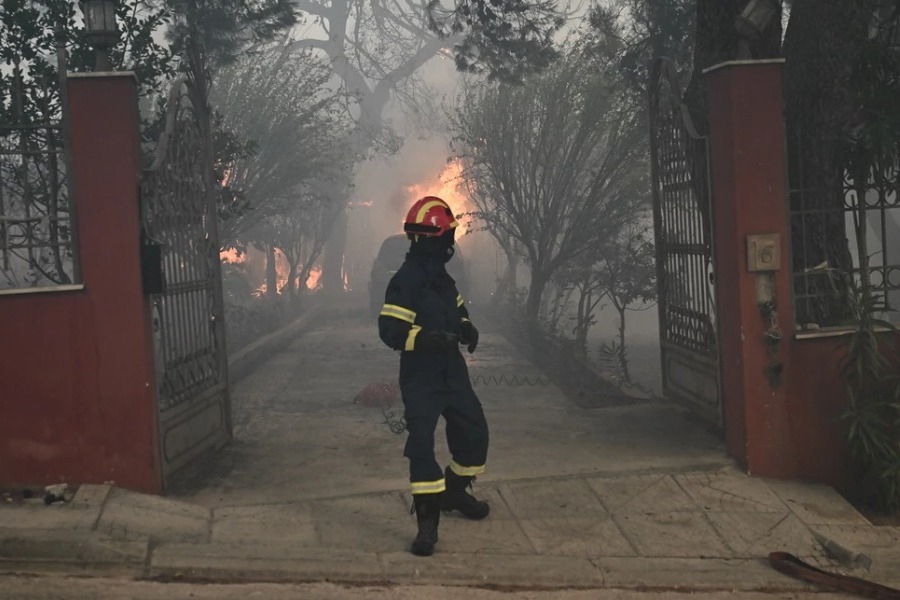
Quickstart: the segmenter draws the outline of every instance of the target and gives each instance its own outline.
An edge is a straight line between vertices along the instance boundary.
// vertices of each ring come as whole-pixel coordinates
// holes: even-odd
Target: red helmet
[[[458,226],[451,209],[444,200],[435,196],[426,196],[415,202],[408,212],[404,225],[404,231],[411,234],[423,235],[427,237],[438,237]]]

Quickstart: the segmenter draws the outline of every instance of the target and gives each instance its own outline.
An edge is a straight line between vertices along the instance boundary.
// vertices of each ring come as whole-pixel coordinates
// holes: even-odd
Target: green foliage
[[[257,49],[254,55],[242,58],[218,70],[217,83],[210,98],[219,115],[217,153],[221,177],[228,187],[227,213],[221,213],[223,241],[230,241],[271,216],[282,214],[294,214],[301,204],[316,204],[308,187],[314,180],[318,189],[323,189],[346,176],[353,158],[346,143],[350,125],[344,106],[344,96],[329,85],[331,74],[329,66],[306,50],[290,44],[274,43]],[[240,142],[253,139],[251,144]]]
[[[900,510],[900,360],[900,334],[893,324],[879,317],[888,311],[884,296],[885,285],[872,285],[868,244],[866,207],[876,201],[890,205],[897,181],[897,162],[900,155],[900,123],[896,106],[897,95],[900,91],[900,59],[894,45],[900,21],[900,7],[883,11],[874,10],[866,39],[860,42],[852,71],[847,76],[846,87],[850,101],[858,108],[854,113],[855,127],[849,129],[843,116],[840,120],[842,134],[839,146],[840,160],[847,170],[847,185],[851,185],[857,198],[866,198],[866,203],[858,202],[853,213],[860,275],[859,280],[845,275],[841,297],[843,308],[852,319],[854,329],[844,346],[846,354],[841,365],[848,397],[848,406],[842,416],[847,425],[847,435],[851,451],[864,470],[867,500],[878,508]]]
[[[642,93],[646,92],[649,79],[648,67],[653,59],[661,57],[669,58],[682,70],[690,71],[694,38],[693,30],[696,13],[696,0],[623,0],[594,6],[590,12],[588,21],[590,26],[587,37],[590,47],[598,54],[615,56],[615,64],[629,87]]]
[[[846,85],[855,108],[855,127],[848,127],[842,115],[838,126],[844,129],[846,138],[840,149],[843,154],[841,158],[855,187],[880,194],[878,199],[890,205],[898,179],[898,161],[900,157],[900,113],[897,109],[897,100],[900,95],[900,55],[897,51],[896,39],[900,32],[900,4],[892,12],[881,16],[874,14],[870,36],[860,43],[854,65],[847,77]]]
[[[209,139],[213,154],[215,184],[219,185],[218,212],[223,224],[232,223],[250,214],[254,207],[245,181],[235,176],[234,166],[251,160],[260,154],[260,144],[270,131],[258,130],[250,134],[229,123],[229,115],[222,111],[217,113],[210,105],[212,84],[226,68],[234,66],[241,57],[248,57],[298,21],[299,13],[292,0],[154,0],[173,14],[172,24],[166,35],[173,52],[180,58],[179,69],[193,81],[193,104],[200,109],[203,135]],[[223,227],[221,241],[231,243],[228,227]],[[269,101],[263,101],[249,111],[269,105]],[[270,88],[262,88],[257,92],[267,92]]]
[[[224,118],[220,112],[216,111],[213,115],[213,146],[215,150],[215,157],[214,172],[218,197],[217,210],[220,223],[234,222],[248,214],[252,207],[245,190],[240,184],[236,183],[232,175],[233,164],[251,159],[257,152],[257,143],[252,140],[248,141],[244,140],[236,133],[225,126],[223,122]],[[220,242],[224,244],[229,242],[227,233],[220,230]]]
[[[501,244],[513,239],[531,268],[527,318],[536,323],[544,287],[559,268],[608,240],[633,219],[640,202],[641,172],[635,168],[645,156],[646,133],[640,108],[622,94],[621,80],[590,60],[581,45],[572,45],[552,70],[530,77],[523,85],[500,84],[471,87],[459,98],[454,127],[465,168],[464,177],[473,184],[471,198],[478,209],[478,214]]]
[[[900,374],[900,353],[898,349],[900,334],[893,324],[877,317],[885,308],[883,299],[872,292],[872,288],[847,277],[846,284],[849,291],[847,297],[854,324],[853,332],[841,346],[845,353],[841,365],[849,404],[840,417],[848,424],[846,433],[851,452],[864,470],[866,500],[878,508],[893,510],[900,509]]]
[[[628,372],[628,359],[626,347],[614,340],[607,343],[603,343],[600,348],[599,360],[604,369],[612,375],[616,386],[629,382],[630,378]]]
[[[617,310],[625,310],[639,302],[643,304],[654,302],[657,294],[656,279],[655,251],[649,227],[631,224],[620,232],[609,249],[601,255],[594,267],[595,272],[594,276],[600,289],[610,300]]]
[[[280,33],[297,23],[300,14],[292,0],[164,0],[163,4],[174,14],[173,26],[167,34],[176,54],[191,57],[196,51],[209,68],[214,68],[232,63],[254,45],[271,41]]]
[[[16,72],[22,79],[22,114],[26,121],[59,119],[59,76],[57,58],[57,43],[62,44],[68,54],[66,69],[75,73],[94,69],[95,54],[84,41],[84,29],[75,3],[68,0],[3,0],[0,16],[0,61],[9,68],[0,70],[0,120],[11,121],[16,108],[13,104]],[[172,52],[156,42],[153,36],[170,22],[170,14],[165,8],[153,9],[141,0],[123,0],[116,5],[116,16],[121,41],[111,50],[110,61],[114,69],[133,71],[139,80],[141,97],[158,93],[165,82],[174,75],[175,70]]]
[[[429,29],[444,36],[463,35],[462,40],[454,46],[455,60],[458,70],[466,72],[486,72],[489,79],[510,82],[520,82],[526,74],[545,69],[559,57],[559,51],[554,47],[553,36],[564,24],[564,19],[554,0],[456,0],[452,10],[443,9],[439,0],[429,0],[428,5]]]

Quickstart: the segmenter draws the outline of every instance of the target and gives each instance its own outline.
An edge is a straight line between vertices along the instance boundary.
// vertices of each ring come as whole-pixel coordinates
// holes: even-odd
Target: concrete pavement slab
[[[814,532],[823,534],[831,538],[842,542],[853,548],[878,549],[900,549],[900,527],[863,525],[855,524],[827,524],[825,525],[814,525],[810,527]],[[900,561],[897,566],[900,567]]]
[[[491,511],[488,517],[480,521],[469,520],[456,511],[442,514],[439,531],[440,539],[438,546],[442,553],[477,554],[535,554],[535,549],[506,505],[496,489],[478,485],[476,497],[489,503]],[[411,541],[416,529],[411,529],[407,544]]]
[[[101,507],[95,506],[84,508],[73,508],[69,503],[58,503],[46,505],[41,501],[17,506],[0,506],[0,528],[7,529],[77,530],[90,531],[95,525],[100,515]]]
[[[731,550],[726,546],[702,512],[678,511],[672,512],[638,513],[614,513],[613,519],[623,534],[643,557],[697,557],[704,558],[717,557],[726,558],[732,555]]]
[[[533,554],[535,550],[527,539],[497,488],[478,484],[472,491],[477,498],[488,503],[490,507],[490,515],[481,521],[473,521],[466,518],[457,511],[443,512],[440,523],[441,540],[440,545],[444,552],[477,553],[481,552],[492,553]],[[409,541],[416,530],[415,515],[410,515]],[[409,507],[412,502],[412,495],[405,491],[402,495],[404,503]]]
[[[581,517],[594,516],[604,517],[609,513],[588,485],[580,478],[570,478],[566,479],[512,482],[500,484],[499,491],[514,514],[520,518],[540,518],[559,517],[569,515]]]
[[[585,558],[608,556],[630,557],[637,556],[637,552],[624,536],[615,521],[609,515],[581,517],[575,516],[519,519],[520,525],[539,554],[555,556],[567,556]]]
[[[210,509],[190,503],[163,497],[137,493],[117,488],[108,496],[96,529],[115,537],[126,539],[139,539],[151,537],[157,540],[180,541],[204,541],[209,539],[211,514]]]
[[[250,544],[190,544],[168,543],[152,549],[148,571],[148,577],[169,580],[218,581],[229,582],[252,581],[357,581],[368,582],[384,580],[383,570],[376,554],[367,552],[321,548],[306,548],[284,543]]]
[[[250,539],[289,542],[309,546],[318,542],[315,523],[309,506],[299,503],[289,504],[263,505],[218,508],[213,510],[211,541],[215,543],[238,543]]]
[[[770,593],[784,591],[811,591],[816,588],[772,570],[763,559],[679,558],[628,558],[608,557],[593,561],[603,574],[605,585],[611,587],[650,589],[679,589],[692,592],[696,590],[725,590],[733,592],[741,592],[745,590],[766,590]]]
[[[492,515],[481,521],[471,521],[459,515],[447,514],[441,517],[439,547],[442,552],[474,554],[499,554],[532,555],[536,554],[535,548],[516,520],[499,518]],[[409,530],[404,546],[394,550],[407,549],[415,534],[415,528]]]
[[[789,509],[779,497],[763,480],[751,478],[731,467],[719,471],[709,472],[697,472],[674,475],[674,479],[703,510],[732,512],[739,511],[787,513]]]
[[[789,552],[809,562],[823,566],[828,562],[821,562],[824,557],[810,530],[793,513],[753,512],[709,512],[705,514],[736,557],[746,558],[763,557],[774,551]]]
[[[851,553],[851,557],[843,557],[844,565],[850,569],[850,574],[866,578],[870,578],[881,583],[900,588],[900,528],[887,526],[831,525],[816,525],[811,527],[814,533],[822,535],[836,542]],[[863,561],[853,561],[853,553],[863,554],[867,560]]]
[[[50,571],[82,573],[86,574],[109,573],[138,576],[142,572],[149,550],[148,542],[117,540],[96,532],[83,531],[6,529],[0,531],[0,572],[27,573],[41,573]]]
[[[84,484],[79,487],[70,502],[59,502],[47,505],[39,498],[18,506],[0,505],[0,529],[19,529],[87,531],[94,529],[98,521],[106,499],[113,487],[109,485],[100,485]]]
[[[587,481],[609,511],[613,513],[623,512],[634,513],[668,513],[680,511],[695,511],[700,510],[699,506],[682,490],[671,476],[659,472],[641,475],[618,477],[592,478]]]
[[[40,532],[40,536],[33,533],[25,535],[19,530],[0,530],[0,560],[35,559],[99,562],[143,562],[146,556],[148,545],[147,541],[127,541],[114,539],[96,532],[79,531],[75,532],[54,530]]]
[[[872,580],[882,584],[891,586],[900,589],[900,548],[895,547],[880,552],[876,554],[868,570],[863,574],[853,573]]]
[[[600,587],[604,582],[601,573],[589,560],[565,557],[479,554],[451,554],[438,550],[431,558],[416,557],[406,552],[381,555],[386,581],[404,584],[413,583],[425,584],[432,583],[461,586],[468,585],[508,586],[530,588],[569,586],[578,587]]]
[[[805,523],[809,525],[829,525],[851,524],[869,525],[868,521],[846,500],[832,488],[824,485],[793,481],[775,480],[766,480],[769,486],[789,508]]]
[[[516,482],[501,484],[498,489],[518,520],[519,524],[538,553],[563,556],[592,557],[608,555],[621,556],[633,556],[637,553],[625,538],[600,501],[584,480],[580,478]]]
[[[415,524],[409,514],[409,506],[398,493],[364,495],[315,501],[308,503],[322,546],[333,548],[350,548],[375,552],[382,551],[388,552],[407,547],[415,530]]]

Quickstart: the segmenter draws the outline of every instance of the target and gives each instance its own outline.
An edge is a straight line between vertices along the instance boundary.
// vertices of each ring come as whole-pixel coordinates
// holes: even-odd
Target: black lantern
[[[117,43],[119,36],[115,16],[116,0],[84,0],[82,4],[85,26],[85,40],[96,52],[97,62],[96,71],[106,71],[110,70],[108,50]]]

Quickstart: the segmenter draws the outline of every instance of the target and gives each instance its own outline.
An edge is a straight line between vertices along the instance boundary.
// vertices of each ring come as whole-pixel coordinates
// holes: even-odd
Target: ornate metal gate
[[[669,60],[657,59],[652,66],[650,91],[651,165],[657,268],[659,323],[662,367],[663,392],[666,397],[684,402],[700,417],[718,427],[722,427],[719,356],[714,285],[713,234],[707,139],[698,135],[682,98],[676,72]]]
[[[193,106],[190,82],[182,79],[174,84],[168,100],[165,125],[153,163],[143,174],[141,189],[144,249],[149,262],[162,266],[153,295],[153,327],[155,340],[161,461],[164,479],[205,450],[222,445],[231,438],[231,423],[214,184],[212,176],[212,156],[204,136],[204,114]]]

